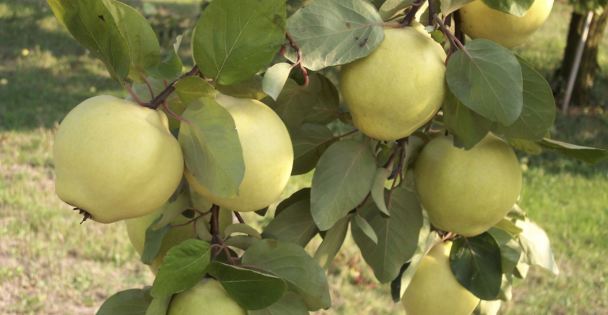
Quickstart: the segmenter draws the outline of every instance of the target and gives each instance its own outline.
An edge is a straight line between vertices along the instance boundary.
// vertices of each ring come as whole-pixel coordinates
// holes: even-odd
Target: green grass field
[[[53,136],[57,124],[71,108],[83,100],[97,94],[126,95],[118,83],[112,82],[100,61],[94,60],[61,26],[43,0],[0,0],[0,314],[93,314],[103,301],[117,291],[151,284],[152,276],[129,244],[123,224],[102,225],[89,222],[79,226],[80,219],[54,195]],[[592,167],[544,152],[541,156],[520,155],[525,166],[521,207],[548,232],[561,273],[558,277],[534,268],[526,280],[515,285],[512,301],[503,305],[501,314],[608,314],[608,266],[605,261],[608,249],[608,161]],[[332,309],[318,314],[403,314],[402,306],[391,301],[388,286],[377,283],[359,255],[353,241],[348,238],[329,275],[333,304]],[[564,46],[570,9],[564,2],[557,2],[549,20],[529,43],[515,50],[534,64],[548,78],[559,64]],[[572,117],[558,117],[552,135],[554,139],[608,149],[608,116],[587,116],[580,114]],[[162,7],[194,19],[199,1],[159,1]],[[608,75],[608,42],[604,41],[600,54],[600,82],[605,82]],[[286,191],[285,196],[309,184],[310,174],[293,178]],[[595,104],[604,105],[606,86],[597,85]],[[141,7],[141,1],[128,1],[133,5]],[[245,220],[258,220],[253,214]],[[184,51],[184,61],[191,62]],[[315,239],[311,247],[320,244]]]

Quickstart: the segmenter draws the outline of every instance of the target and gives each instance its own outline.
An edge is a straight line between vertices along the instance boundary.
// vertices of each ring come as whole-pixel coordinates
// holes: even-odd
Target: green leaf
[[[272,220],[264,230],[264,234],[269,234],[274,236],[279,240],[296,243],[304,248],[319,231],[314,222],[310,210],[310,202],[307,198],[296,202],[290,205]]]
[[[490,8],[509,14],[519,17],[523,17],[534,2],[534,0],[482,0],[482,2]]]
[[[166,315],[168,310],[168,308],[172,298],[171,294],[170,296],[153,298],[145,314],[146,315]]]
[[[608,158],[608,150],[586,147],[570,144],[563,142],[545,138],[537,143],[542,149],[554,152],[569,158],[573,158],[581,161],[588,164],[596,164],[605,159]]]
[[[286,8],[284,0],[268,0],[260,1],[238,0],[214,0],[204,11],[199,19],[192,35],[192,46],[193,58],[203,74],[220,84],[228,85],[247,80],[270,63],[285,39]]]
[[[353,238],[360,249],[363,257],[367,264],[374,270],[374,274],[381,283],[388,283],[392,281],[398,276],[402,265],[412,259],[418,245],[418,239],[423,222],[422,208],[415,194],[400,187],[393,189],[390,211],[391,217],[387,218],[382,216],[374,203],[368,202],[358,211],[369,223],[378,237],[378,241],[376,245],[358,225],[353,225],[351,229]]]
[[[264,75],[263,81],[262,83],[264,92],[273,99],[276,101],[287,80],[293,65],[286,63],[278,63],[269,68]]]
[[[174,86],[177,93],[181,101],[184,106],[188,106],[191,102],[202,97],[205,97],[215,99],[215,89],[210,84],[200,77],[190,76],[191,77],[186,77],[178,81]]]
[[[492,300],[496,299],[500,291],[502,278],[501,255],[500,247],[492,236],[487,231],[477,236],[465,238],[463,237],[455,240],[451,249],[450,256],[450,260],[451,268],[460,284],[476,296],[484,300]]]
[[[344,140],[335,143],[325,152],[317,164],[317,168],[313,176],[311,191],[311,211],[316,224],[322,231],[327,230],[362,202],[371,190],[376,170],[376,166],[374,157],[367,142],[355,140]]]
[[[284,87],[276,101],[269,97],[262,99],[263,102],[274,110],[284,122],[288,129],[293,130],[297,129],[303,122],[306,115],[312,108],[314,104],[316,95],[320,90],[320,82],[316,76],[310,76],[310,81],[307,87],[304,88],[299,85],[292,79],[288,79]]]
[[[211,244],[197,239],[191,239],[182,242],[182,243],[170,249],[165,257],[163,262],[155,279],[151,293],[153,297],[163,297],[184,291],[192,287],[204,277],[205,273],[205,269],[210,262],[211,250]]]
[[[445,128],[454,135],[454,142],[456,146],[463,147],[467,150],[471,149],[471,148],[483,139],[487,134],[492,126],[492,122],[467,107],[456,98],[451,91],[446,91],[446,96],[443,103],[444,121]]]
[[[284,296],[276,303],[264,309],[253,311],[248,311],[248,315],[310,315],[303,300],[301,296],[293,292],[286,292]]]
[[[161,63],[155,66],[146,68],[146,71],[152,76],[157,79],[168,79],[176,77],[181,74],[183,65],[181,59],[179,58],[178,51],[182,41],[183,35],[178,35],[172,49]]]
[[[374,230],[368,222],[362,217],[358,214],[356,215],[355,216],[355,221],[354,221],[357,226],[373,243],[377,245],[378,243],[378,237],[375,232]]]
[[[527,140],[521,139],[509,139],[509,144],[510,144],[515,148],[524,152],[536,155],[540,154],[542,152],[542,148],[538,143]]]
[[[380,15],[383,21],[387,21],[394,16],[413,4],[416,0],[386,0],[382,5],[379,10]]]
[[[499,300],[489,301],[481,300],[479,304],[472,314],[470,315],[495,315],[499,312],[500,306],[502,302]]]
[[[239,267],[229,265],[218,262],[211,262],[207,267],[207,272],[212,276],[217,279],[229,295],[242,307],[248,310],[257,310],[265,308],[279,301],[288,288],[284,280],[278,277]]]
[[[112,77],[115,81],[122,82],[128,75],[130,67],[130,52],[128,43],[123,37],[113,16],[102,1],[78,0],[47,0],[47,1],[58,20],[91,54],[103,62]]]
[[[151,225],[147,228],[145,234],[144,249],[141,258],[142,263],[147,265],[151,265],[153,261],[157,256],[161,246],[165,234],[173,227],[168,224],[160,228],[155,230],[153,227],[162,220],[163,214],[153,221]]]
[[[326,77],[319,73],[309,74],[309,76],[316,76],[320,82],[320,90],[316,95],[312,108],[308,112],[304,120],[305,123],[316,123],[326,125],[338,118],[340,110],[340,103],[338,90],[332,82]]]
[[[328,270],[331,266],[333,260],[339,251],[343,244],[347,233],[351,215],[347,215],[346,217],[339,221],[331,228],[327,231],[322,242],[315,252],[314,257],[315,261],[325,270]]]
[[[515,238],[506,231],[493,227],[488,230],[488,231],[495,240],[498,245],[499,245],[501,253],[501,261],[502,273],[505,274],[511,272],[515,268],[519,261],[521,256],[521,247],[515,239]]]
[[[317,0],[303,7],[287,20],[287,29],[293,39],[301,49],[303,66],[316,72],[327,67],[345,64],[368,55],[384,40],[384,34],[381,26],[374,24],[383,22],[375,7],[365,0]],[[288,51],[287,57],[292,61],[297,61],[297,53]]]
[[[515,122],[521,114],[523,103],[523,85],[521,68],[517,59],[510,50],[488,40],[482,39],[477,39],[467,43],[465,47],[471,57],[467,55],[465,51],[459,50],[454,53],[449,60],[446,71],[446,79],[451,92],[466,106],[480,115],[493,121],[497,121],[507,126]]]
[[[507,138],[515,138],[529,140],[542,140],[552,126],[555,118],[555,102],[551,88],[543,76],[525,63],[520,61],[523,79],[523,108],[520,117],[512,124],[506,127],[498,123],[493,125],[492,132],[500,136]]]
[[[392,165],[391,168],[378,168],[375,175],[373,184],[371,190],[371,196],[378,209],[383,213],[385,217],[390,218],[390,214],[385,202],[384,194],[385,188],[385,182],[392,172]]]
[[[555,261],[549,239],[547,235],[539,226],[532,222],[527,222],[523,232],[519,236],[519,244],[521,245],[522,253],[522,261],[529,265],[536,265],[546,269],[557,275],[559,274],[559,270]]]
[[[216,84],[215,88],[223,94],[239,98],[248,98],[258,100],[260,100],[267,96],[263,91],[263,77],[259,75],[255,75],[248,80],[237,83],[230,85],[226,85]]]
[[[308,254],[301,246],[292,243],[276,240],[268,239],[264,239],[249,248],[242,256],[242,262],[243,266],[254,266],[259,268],[264,271],[280,277],[287,282],[288,289],[299,294],[304,300],[309,311],[315,311],[322,308],[327,310],[331,305],[331,300],[326,276],[322,269]]]
[[[145,295],[143,289],[131,289],[122,291],[115,294],[106,300],[101,306],[95,315],[145,315],[151,301]]]
[[[188,169],[200,184],[207,188],[215,195],[222,198],[235,198],[238,194],[238,189],[244,176],[245,168],[242,149],[234,121],[230,113],[213,99],[204,97],[191,103],[184,113],[182,117],[191,123],[182,122],[179,135],[179,141],[183,151],[185,163]]]
[[[130,59],[132,70],[129,76],[139,82],[141,78],[138,71],[145,74],[145,68],[157,65],[160,61],[160,46],[158,40],[154,31],[146,19],[137,11],[133,8],[121,2],[113,0],[103,0],[103,1],[112,14],[120,32],[128,44],[130,51]]]
[[[323,154],[333,143],[337,141],[334,137],[332,132],[327,126],[318,124],[305,123],[292,132],[291,137],[294,153],[294,163],[292,171],[292,175],[298,175],[305,174],[314,169],[317,163]]]
[[[422,228],[419,233],[418,244],[416,250],[412,258],[408,263],[403,266],[407,268],[402,272],[391,284],[391,291],[394,303],[396,303],[400,300],[413,278],[422,260],[430,250],[432,246],[441,240],[437,232],[430,230],[430,223],[428,218],[425,214]]]
[[[441,3],[440,10],[443,16],[446,16],[455,11],[459,9],[469,3],[475,1],[473,0],[443,0],[445,1],[441,1]]]
[[[261,240],[262,238],[259,232],[254,228],[249,225],[240,223],[238,224],[231,224],[227,226],[226,227],[224,231],[224,235],[229,236],[234,233],[241,233],[252,236]]]
[[[509,233],[510,235],[514,237],[518,235],[522,232],[523,232],[523,229],[518,226],[510,220],[508,219],[503,219],[493,226],[495,227],[494,228],[500,229],[504,231]]]
[[[151,226],[153,230],[163,229],[162,228],[168,225],[171,227],[171,223],[183,213],[190,205],[190,195],[189,189],[181,192],[174,201],[171,202],[169,201],[163,205],[162,215],[161,220]]]
[[[300,201],[305,200],[310,200],[310,193],[311,189],[308,187],[306,187],[294,193],[289,197],[282,201],[281,202],[277,207],[275,211],[275,218],[283,211],[292,205]]]

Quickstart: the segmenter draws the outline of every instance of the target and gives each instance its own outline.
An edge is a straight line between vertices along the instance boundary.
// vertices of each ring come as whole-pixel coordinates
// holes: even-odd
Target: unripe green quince
[[[434,41],[421,25],[415,21],[414,26],[402,28],[384,27],[385,37],[381,44],[368,56],[342,66],[340,72],[340,88],[346,104],[352,116],[353,123],[361,132],[375,139],[389,141],[406,137],[429,121],[441,107],[445,93],[445,61],[446,55],[442,47]]]
[[[111,96],[96,96],[83,102],[70,111],[59,127],[55,137],[54,148],[54,158],[56,174],[56,192],[60,199],[73,206],[88,212],[93,220],[103,223],[144,216],[159,208],[167,201],[179,184],[183,173],[183,157],[181,148],[177,140],[170,134],[166,115],[160,111],[154,110]]]
[[[141,256],[144,250],[145,238],[146,231],[154,221],[165,211],[177,208],[184,209],[190,207],[189,194],[181,193],[175,201],[166,203],[161,207],[155,211],[145,216],[133,219],[125,220],[130,241],[133,247]],[[182,242],[196,237],[193,225],[193,223],[181,226],[177,225],[187,224],[190,219],[180,215],[171,222],[172,227],[164,236],[157,256],[149,267],[154,274],[157,274],[160,267],[167,252],[173,247],[178,245]]]
[[[411,282],[403,295],[402,300],[407,315],[469,315],[474,311],[480,300],[460,284],[451,269],[449,259],[452,242],[444,242],[434,246],[422,260]]]
[[[168,309],[167,315],[247,315],[247,310],[242,308],[231,298],[218,281],[211,279],[203,279],[200,283],[189,289],[183,292],[176,294],[172,299]]]
[[[519,17],[496,10],[489,7],[480,0],[477,0],[466,5],[460,9],[461,26],[464,33],[473,39],[481,38],[490,40],[507,48],[511,48],[523,44],[532,34],[538,30],[548,17],[552,8],[553,0],[536,0],[523,17]]]
[[[224,208],[234,211],[243,212],[259,210],[268,206],[279,198],[288,182],[293,165],[293,150],[291,140],[286,127],[278,115],[266,105],[256,100],[251,99],[239,98],[218,94],[215,100],[221,105],[228,110],[234,119],[242,149],[245,167],[244,177],[239,187],[238,197],[229,199],[217,197],[206,188],[199,184],[189,170],[184,171],[190,186],[206,199]]]
[[[498,222],[510,211],[517,200],[522,186],[522,175],[518,160],[511,146],[503,140],[490,133],[470,150],[459,149],[453,146],[453,136],[442,136],[434,139],[425,146],[417,160],[414,173],[416,189],[422,206],[426,209],[431,223],[439,229],[469,237],[477,235],[482,233]]]

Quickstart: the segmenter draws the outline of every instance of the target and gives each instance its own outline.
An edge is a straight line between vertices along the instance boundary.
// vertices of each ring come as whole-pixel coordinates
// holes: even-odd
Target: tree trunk
[[[598,50],[602,37],[608,21],[608,10],[605,10],[603,14],[599,15],[595,14],[591,22],[587,40],[585,44],[580,65],[575,82],[571,99],[571,105],[585,106],[588,102],[591,94],[591,89],[593,85],[599,65],[597,60]],[[567,45],[564,52],[564,56],[561,67],[556,73],[556,77],[552,85],[554,94],[561,94],[565,92],[567,83],[573,66],[577,47],[583,32],[586,13],[579,13],[573,12],[571,18],[567,40]]]

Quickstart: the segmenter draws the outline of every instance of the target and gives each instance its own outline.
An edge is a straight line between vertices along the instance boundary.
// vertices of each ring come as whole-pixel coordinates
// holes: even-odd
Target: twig
[[[243,218],[242,217],[239,212],[234,211],[234,213],[240,223],[245,224],[245,222]]]
[[[197,76],[199,71],[198,66],[195,65],[190,71],[184,74],[174,81],[169,84],[163,91],[148,103],[147,106],[152,109],[157,109],[163,102],[167,97],[175,91],[174,85],[180,80],[186,77],[191,76]]]
[[[302,62],[302,52],[299,46],[298,46],[290,35],[288,31],[286,31],[286,37],[289,41],[290,42],[290,46],[295,49],[298,55],[298,59],[297,62],[292,65],[292,68],[297,66],[299,67],[301,72],[304,76],[305,78],[305,82],[303,86],[301,86],[302,90],[308,86],[309,82],[309,77],[307,72],[305,68],[303,67]]]

